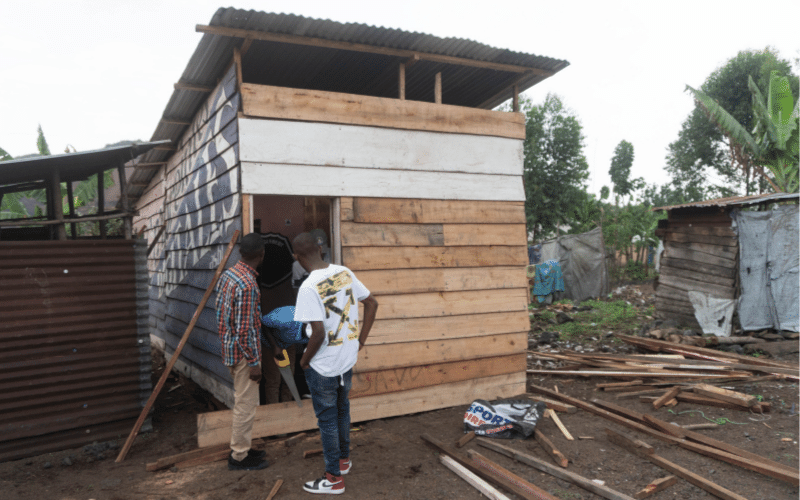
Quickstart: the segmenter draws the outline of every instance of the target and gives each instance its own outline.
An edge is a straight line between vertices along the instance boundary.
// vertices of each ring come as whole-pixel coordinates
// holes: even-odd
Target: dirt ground
[[[314,498],[302,490],[302,483],[320,476],[324,468],[322,456],[303,459],[303,451],[321,447],[318,432],[309,432],[294,446],[286,447],[283,438],[268,439],[265,448],[271,465],[263,471],[229,472],[224,461],[177,470],[145,471],[145,464],[159,458],[196,449],[196,414],[209,410],[202,395],[174,379],[168,381],[154,408],[152,432],[140,434],[124,462],[114,463],[121,440],[0,464],[0,499],[83,499],[112,500],[137,499],[264,500],[278,478],[285,481],[275,499]],[[353,469],[345,479],[347,499],[478,499],[486,498],[439,463],[438,453],[419,437],[425,433],[451,445],[463,436],[463,406],[400,417],[355,423],[351,434]],[[632,497],[651,481],[671,474],[623,450],[608,441],[604,432],[606,426],[652,444],[657,454],[751,500],[798,499],[798,487],[661,442],[580,410],[573,414],[559,414],[562,421],[576,439],[569,442],[549,419],[540,422],[539,428],[570,461],[567,470],[588,478],[604,481],[606,486]],[[703,423],[711,419],[727,419],[715,429],[697,431],[789,466],[798,468],[798,385],[775,380],[752,384],[740,384],[734,389],[761,396],[773,406],[765,415],[680,403],[675,408],[654,410],[650,404],[634,399],[617,399],[615,393],[597,391],[594,384],[616,380],[529,376],[528,381],[583,400],[602,399],[678,424]],[[543,473],[479,446],[473,439],[463,450],[473,449],[562,500],[594,499],[601,498],[577,486]],[[674,485],[649,497],[655,500],[712,498],[704,491],[680,479]],[[549,462],[550,458],[532,438],[500,442]],[[782,361],[798,362],[796,353]]]

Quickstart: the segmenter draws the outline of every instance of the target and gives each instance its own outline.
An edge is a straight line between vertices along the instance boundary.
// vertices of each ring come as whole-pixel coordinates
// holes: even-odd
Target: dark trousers
[[[313,406],[318,420],[326,467],[326,472],[336,476],[340,476],[339,460],[349,457],[350,450],[349,446],[350,442],[349,434],[350,430],[350,408],[348,395],[351,387],[352,377],[352,369],[340,376],[332,377],[325,377],[319,374],[312,367],[304,371],[311,395]]]

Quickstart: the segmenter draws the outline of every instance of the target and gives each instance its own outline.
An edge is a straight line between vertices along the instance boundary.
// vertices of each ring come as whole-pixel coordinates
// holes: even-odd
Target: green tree
[[[614,188],[613,189],[618,196],[627,196],[635,189],[635,182],[630,179],[631,168],[634,160],[634,147],[629,141],[622,140],[615,148],[609,172]]]
[[[562,101],[557,95],[549,93],[543,103],[535,105],[525,99],[521,105],[526,117],[526,138],[524,142],[524,165],[523,178],[526,197],[525,208],[528,230],[534,232],[535,239],[541,240],[555,234],[559,226],[569,222],[575,207],[585,199],[585,183],[588,178],[588,164],[584,155],[584,139],[581,123],[574,113],[565,107]]]
[[[667,147],[666,169],[672,178],[672,189],[683,192],[686,202],[697,201],[711,197],[755,193],[766,188],[766,182],[753,177],[752,172],[743,172],[732,163],[730,153],[731,143],[709,118],[707,112],[698,104],[683,123],[677,139]],[[747,130],[752,130],[755,122],[748,84],[748,77],[752,78],[759,90],[763,93],[767,90],[771,71],[776,70],[785,75],[792,75],[790,62],[779,58],[776,51],[768,47],[761,51],[742,51],[724,65],[712,72],[699,89],[713,99]],[[790,83],[792,92],[797,94],[798,81],[795,76]]]

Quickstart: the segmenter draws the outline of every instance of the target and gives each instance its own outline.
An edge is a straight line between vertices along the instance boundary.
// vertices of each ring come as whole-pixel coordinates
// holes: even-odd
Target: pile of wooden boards
[[[644,338],[616,335],[621,340],[637,347],[662,354],[657,356],[567,352],[555,353],[531,352],[531,357],[560,360],[565,364],[557,369],[537,370],[527,370],[528,374],[540,375],[595,376],[650,380],[646,385],[675,383],[675,381],[690,382],[706,381],[729,382],[744,380],[751,381],[762,380],[766,377],[783,379],[796,382],[800,380],[800,374],[796,365],[704,348]]]

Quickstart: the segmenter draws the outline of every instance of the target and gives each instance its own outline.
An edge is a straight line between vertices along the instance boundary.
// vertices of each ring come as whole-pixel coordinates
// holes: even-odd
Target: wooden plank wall
[[[235,67],[231,67],[200,109],[177,145],[177,150],[139,204],[150,215],[148,234],[154,235],[158,223],[166,224],[165,234],[151,256],[151,283],[155,284],[153,329],[154,343],[163,348],[168,356],[174,351],[208,285],[234,231],[241,228],[240,167],[239,163],[237,114],[240,106],[240,97],[237,91]],[[176,364],[178,369],[222,401],[232,404],[229,372],[221,362],[212,295]],[[149,207],[161,203],[161,210]],[[238,254],[231,257],[232,262],[238,258]]]
[[[343,264],[351,268],[376,297],[380,305],[374,329],[356,367],[352,393],[354,398],[434,386],[445,392],[449,384],[495,376],[507,376],[510,381],[526,370],[527,333],[529,329],[525,269],[527,258],[523,203],[519,202],[361,198],[343,198],[341,231]],[[517,392],[525,392],[523,376]],[[494,397],[476,393],[474,397]]]
[[[694,309],[688,297],[688,291],[702,291],[719,298],[732,299],[738,297],[736,280],[738,256],[738,242],[731,226],[731,219],[727,212],[720,209],[697,209],[671,210],[665,226],[656,231],[664,242],[665,250],[661,260],[661,267],[658,287],[656,291],[656,313],[659,318],[676,320],[681,324],[699,330],[699,325],[694,315]]]

